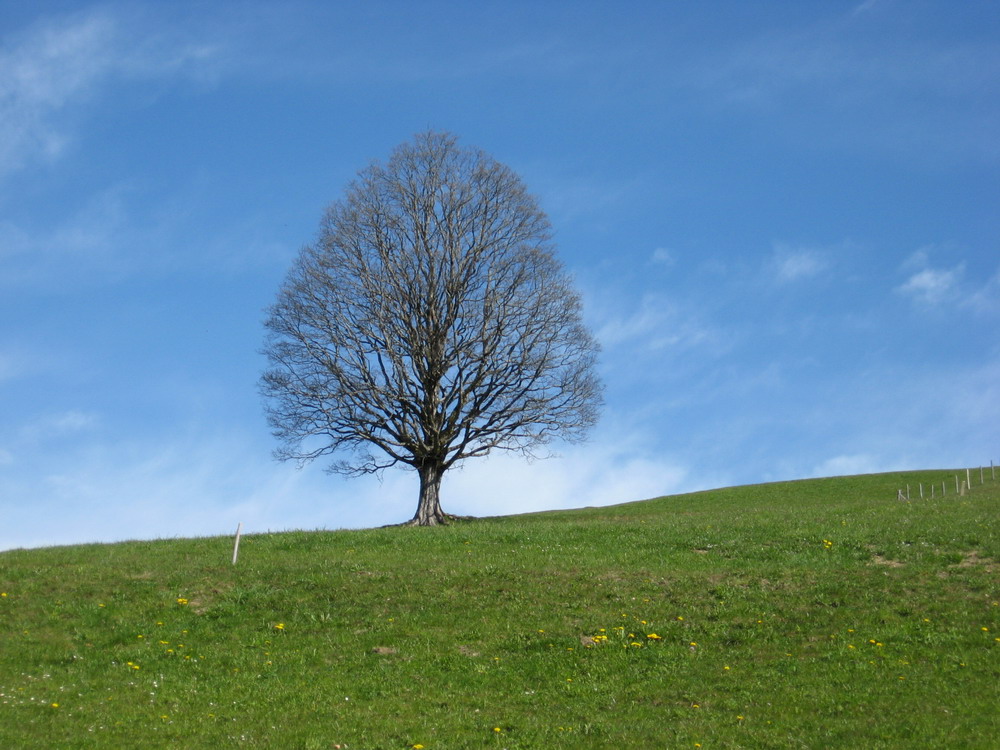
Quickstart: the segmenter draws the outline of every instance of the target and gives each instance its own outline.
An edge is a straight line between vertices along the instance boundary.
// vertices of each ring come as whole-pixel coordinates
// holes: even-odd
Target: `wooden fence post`
[[[237,563],[238,553],[242,527],[242,522],[239,522],[236,532],[233,552],[232,563],[234,566]]]

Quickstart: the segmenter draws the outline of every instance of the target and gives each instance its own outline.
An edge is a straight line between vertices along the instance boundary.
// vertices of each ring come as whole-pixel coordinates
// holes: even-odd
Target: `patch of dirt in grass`
[[[205,614],[211,607],[219,597],[233,587],[233,583],[225,583],[205,589],[194,592],[188,599],[188,605],[193,612],[198,615]]]
[[[474,650],[470,647],[465,645],[459,645],[458,650],[462,655],[472,658],[480,656],[480,653]]]
[[[880,566],[884,566],[894,568],[899,568],[904,567],[905,563],[895,560],[890,559],[878,554],[874,554],[872,559],[873,563]]]
[[[997,563],[990,558],[980,557],[976,549],[965,553],[962,561],[950,567],[967,568],[982,566],[988,572],[995,572],[998,567]]]

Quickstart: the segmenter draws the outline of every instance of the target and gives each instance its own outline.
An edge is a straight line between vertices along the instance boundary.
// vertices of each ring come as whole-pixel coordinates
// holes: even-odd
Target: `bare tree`
[[[553,439],[580,440],[597,419],[603,389],[594,371],[598,345],[581,321],[581,301],[553,251],[549,221],[515,173],[483,152],[460,147],[451,134],[427,132],[396,148],[387,164],[373,163],[348,186],[344,198],[328,207],[315,243],[302,249],[269,312],[265,349],[270,364],[261,381],[270,423],[281,446],[274,455],[303,462],[336,452],[349,456],[332,464],[330,471],[351,475],[373,473],[402,462],[420,475],[419,504],[411,524],[430,525],[447,522],[438,497],[443,474],[460,461],[501,449],[534,456],[534,450]]]

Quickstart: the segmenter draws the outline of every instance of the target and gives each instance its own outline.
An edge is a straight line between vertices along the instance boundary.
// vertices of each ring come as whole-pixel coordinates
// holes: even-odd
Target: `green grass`
[[[1000,735],[1000,481],[977,485],[967,497],[955,496],[952,471],[848,477],[733,488],[602,508],[460,522],[448,527],[254,535],[243,538],[238,566],[230,565],[232,539],[222,537],[9,551],[0,556],[0,748],[143,747],[352,748],[728,748],[997,748]],[[948,497],[897,502],[896,488],[943,480],[951,481]]]

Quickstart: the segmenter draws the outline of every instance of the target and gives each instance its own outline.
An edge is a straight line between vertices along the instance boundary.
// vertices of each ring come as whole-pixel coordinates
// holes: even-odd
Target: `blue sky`
[[[353,481],[277,462],[257,391],[264,313],[298,249],[314,237],[322,212],[359,170],[426,128],[450,131],[517,170],[551,218],[559,248],[585,300],[587,320],[601,341],[607,407],[588,444],[555,447],[560,457],[530,462],[503,456],[471,462],[446,476],[441,497],[448,512],[481,515],[613,503],[703,488],[837,474],[1000,463],[1000,14],[992,1],[576,2],[4,3],[0,14],[0,548],[232,533],[239,521],[250,531],[371,526],[408,520],[416,506],[416,479],[405,472]]]

